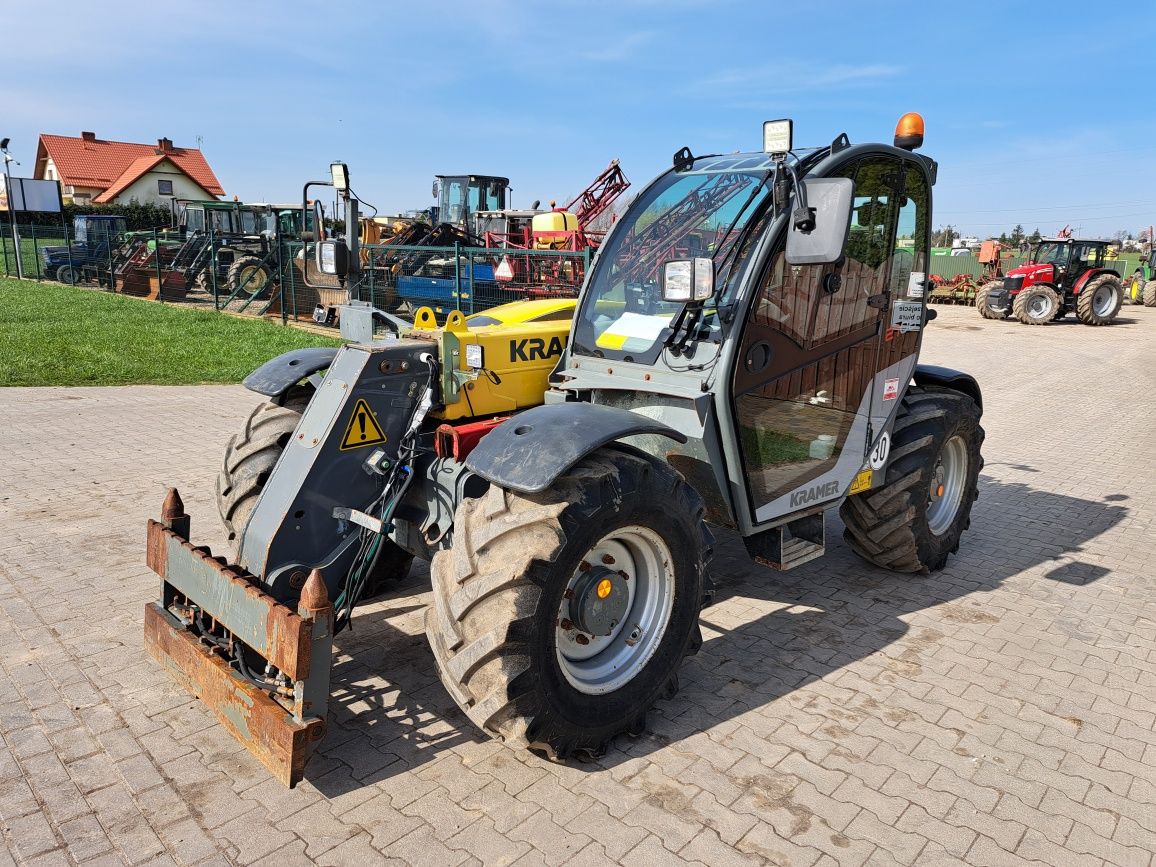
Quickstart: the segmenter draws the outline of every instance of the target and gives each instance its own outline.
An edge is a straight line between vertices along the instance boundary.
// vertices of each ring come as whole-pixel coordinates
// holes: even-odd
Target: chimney
[[[167,138],[159,138],[157,141],[157,148],[162,152],[169,152],[173,150],[173,142]]]
[[[85,141],[91,142],[96,140],[96,136],[94,132],[88,131],[81,131],[81,138]]]

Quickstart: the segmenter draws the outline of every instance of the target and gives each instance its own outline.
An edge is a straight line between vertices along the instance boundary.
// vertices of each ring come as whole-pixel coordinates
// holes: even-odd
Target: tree
[[[1012,231],[1010,238],[1011,243],[1018,245],[1024,238],[1024,230],[1022,225],[1017,224]]]
[[[933,233],[933,246],[942,247],[951,247],[954,239],[959,237],[959,232],[955,230],[952,226],[949,225],[941,229],[937,230]]]
[[[1001,245],[1005,245],[1009,244],[1010,240],[1006,232],[1002,232],[999,236],[998,240]]]
[[[1037,226],[1028,238],[1029,241],[1034,244],[1040,240],[1042,236]]]

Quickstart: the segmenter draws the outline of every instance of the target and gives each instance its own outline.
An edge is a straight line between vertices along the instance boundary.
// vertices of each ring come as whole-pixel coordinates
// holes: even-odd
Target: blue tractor
[[[89,280],[103,281],[110,278],[113,261],[127,234],[127,224],[124,216],[106,215],[78,215],[74,217],[72,244],[68,245],[46,246],[42,248],[44,276],[70,285]]]

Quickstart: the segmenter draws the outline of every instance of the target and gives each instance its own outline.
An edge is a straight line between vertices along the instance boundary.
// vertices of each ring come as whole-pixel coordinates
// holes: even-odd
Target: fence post
[[[468,282],[469,290],[469,313],[473,314],[474,310],[475,284],[474,283],[474,253],[470,251],[467,255],[467,265],[469,269],[469,278]],[[460,298],[459,300],[459,310],[460,308]]]
[[[35,265],[36,279],[39,280],[42,278],[42,274],[40,266],[40,257],[36,255],[36,243],[35,222],[29,225],[31,235],[32,249]]]
[[[106,246],[108,262],[109,285],[110,291],[116,292],[116,278],[114,268],[112,236],[109,233],[107,224],[104,228],[105,237],[104,239]]]
[[[454,246],[455,301],[460,309],[461,283],[460,242],[455,241]]]
[[[217,254],[215,238],[215,230],[210,227],[208,240],[209,246],[209,259],[206,267],[208,267],[212,290],[214,309],[220,311],[218,292],[217,277]]]
[[[8,240],[7,235],[7,229],[0,224],[0,229],[4,229],[4,234],[0,234],[0,249],[1,247],[3,252],[5,275],[9,276],[9,268],[7,244]]]
[[[157,300],[163,303],[164,299],[163,275],[161,265],[159,239],[156,227],[152,228],[153,242],[153,252],[158,283],[158,293]]]

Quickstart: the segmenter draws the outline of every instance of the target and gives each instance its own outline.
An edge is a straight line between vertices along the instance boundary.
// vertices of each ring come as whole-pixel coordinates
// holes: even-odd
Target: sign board
[[[10,178],[0,175],[0,212],[15,211],[49,212],[58,213],[63,210],[60,182],[53,180],[36,180],[25,178]]]
[[[921,301],[912,301],[898,300],[893,303],[891,326],[901,332],[918,331],[923,327],[923,306]]]

